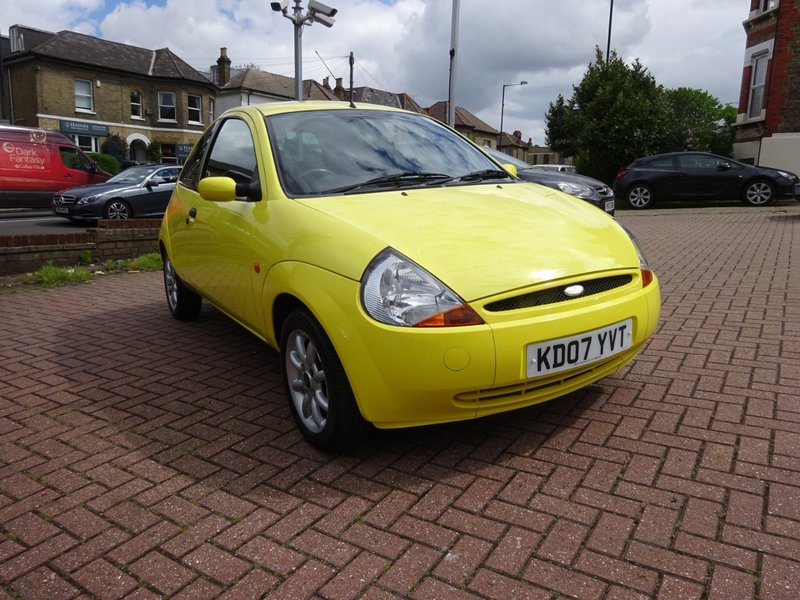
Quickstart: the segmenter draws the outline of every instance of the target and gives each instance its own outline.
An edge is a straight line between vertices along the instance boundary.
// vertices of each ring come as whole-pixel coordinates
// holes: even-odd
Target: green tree
[[[663,151],[700,150],[728,156],[732,154],[734,131],[732,125],[735,121],[737,111],[735,107],[723,105],[718,99],[706,91],[691,88],[682,87],[665,91],[666,102],[669,113],[669,127]]]
[[[550,104],[546,119],[547,144],[555,151],[574,156],[577,168],[582,173],[610,183],[618,171],[635,157],[651,154],[661,150],[667,127],[667,113],[663,89],[637,59],[630,67],[613,50],[607,62],[597,47],[595,61],[590,64],[580,84],[573,87],[573,97],[565,101],[561,98]]]

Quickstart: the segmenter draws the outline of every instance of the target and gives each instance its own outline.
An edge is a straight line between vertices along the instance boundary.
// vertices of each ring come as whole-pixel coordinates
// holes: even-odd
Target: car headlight
[[[392,325],[411,327],[438,327],[482,324],[484,320],[455,293],[435,277],[417,264],[391,248],[386,248],[371,261],[361,278],[361,298],[364,309],[370,316],[380,322]]]
[[[86,197],[80,198],[76,200],[76,205],[82,205],[90,203],[95,201],[100,197],[97,195],[93,195]]]
[[[783,177],[790,180],[790,181],[794,181],[797,177],[797,176],[791,173],[785,171],[779,170],[778,169],[778,174]]]
[[[594,191],[590,186],[568,182],[558,182],[556,185],[558,189],[564,192],[585,199],[594,197]]]
[[[636,251],[639,263],[641,274],[643,287],[647,287],[654,279],[654,273],[650,268],[649,263],[635,235],[624,225],[621,222],[617,221],[621,228],[625,231],[632,243]]]

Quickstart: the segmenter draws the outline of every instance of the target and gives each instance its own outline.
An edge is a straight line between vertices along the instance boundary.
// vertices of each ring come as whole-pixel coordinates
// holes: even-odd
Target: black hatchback
[[[99,219],[121,219],[163,216],[182,167],[162,164],[147,164],[128,168],[103,183],[63,190],[54,195],[52,207],[55,214],[74,221],[95,221]]]
[[[754,206],[765,205],[777,198],[800,198],[800,179],[793,173],[783,170],[745,164],[714,154],[698,152],[676,152],[637,159],[617,174],[613,186],[616,198],[625,200],[630,207],[636,209],[651,208],[657,200],[740,200],[746,204]]]

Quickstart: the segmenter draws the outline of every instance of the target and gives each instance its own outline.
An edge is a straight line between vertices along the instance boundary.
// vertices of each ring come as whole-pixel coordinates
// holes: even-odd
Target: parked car
[[[43,129],[0,125],[0,208],[48,208],[55,192],[65,188],[97,183],[106,180],[112,176],[102,169],[71,140],[61,133]]]
[[[547,186],[581,198],[611,215],[615,212],[615,198],[614,193],[610,187],[601,181],[572,172],[556,170],[538,169],[512,156],[489,147],[481,148],[493,158],[502,164],[510,164],[514,166],[517,172],[517,176],[522,179]]]
[[[633,359],[657,324],[660,303],[658,282],[632,237],[615,221],[582,201],[515,179],[474,145],[429,116],[374,105],[324,102],[282,102],[232,108],[220,115],[192,148],[161,225],[160,237],[167,305],[175,319],[195,319],[204,297],[279,352],[284,385],[295,422],[307,440],[323,449],[338,449],[356,441],[373,426],[391,428],[471,419],[553,399],[611,374]]]
[[[566,173],[577,173],[576,169],[574,165],[556,164],[539,164],[535,165],[530,165],[530,169],[549,171],[556,171]]]
[[[55,214],[74,221],[95,221],[102,218],[109,219],[120,219],[154,217],[163,215],[180,172],[180,167],[160,164],[149,164],[129,167],[103,183],[59,191],[52,199],[52,208]]]
[[[639,158],[617,174],[613,186],[616,197],[625,200],[634,209],[651,208],[657,201],[686,199],[699,200],[732,200],[739,199],[747,205],[762,206],[779,197],[800,198],[800,181],[796,175],[788,171],[741,163],[726,157],[700,152],[677,152]]]

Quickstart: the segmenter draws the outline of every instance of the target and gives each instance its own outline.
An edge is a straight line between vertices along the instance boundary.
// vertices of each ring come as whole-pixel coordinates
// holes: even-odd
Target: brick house
[[[750,0],[750,12],[743,24],[746,34],[745,54],[734,145],[734,157],[743,161],[800,172],[800,0]]]
[[[353,102],[359,102],[368,103],[398,108],[422,114],[428,114],[425,108],[421,107],[408,93],[394,93],[367,86],[360,87],[354,87],[352,97]],[[350,96],[349,89],[344,88],[342,82],[342,78],[335,78],[336,86],[332,91],[338,99],[345,101],[350,101]],[[323,79],[323,88],[331,90],[328,76]]]
[[[216,99],[219,114],[230,108],[268,102],[286,101],[294,99],[294,78],[263,71],[254,67],[248,67],[241,69],[232,69],[230,59],[227,54],[227,48],[220,48],[220,55],[215,66],[211,66],[210,79],[219,86]],[[303,97],[307,100],[339,100],[330,88],[313,80],[303,80]]]
[[[215,114],[216,86],[168,49],[150,50],[69,31],[53,33],[14,24],[0,47],[3,51],[2,61],[4,118],[13,124],[57,130],[71,137],[86,151],[97,152],[108,136],[117,135],[128,143],[130,160],[145,160],[147,147],[155,143],[160,145],[163,163],[181,163]]]
[[[481,146],[496,147],[499,132],[495,129],[481,120],[476,116],[465,109],[457,106],[455,112],[455,119],[454,128],[463,135],[471,140],[475,143]],[[448,101],[440,101],[427,108],[427,111],[431,116],[444,123],[447,123]]]

